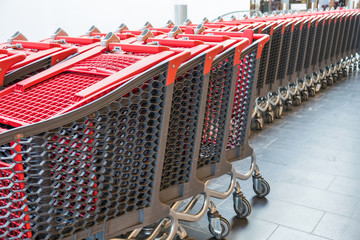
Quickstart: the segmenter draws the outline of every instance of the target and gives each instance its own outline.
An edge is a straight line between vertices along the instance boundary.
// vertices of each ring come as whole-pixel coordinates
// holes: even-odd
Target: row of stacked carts
[[[253,149],[248,144],[250,127],[261,129],[264,123],[281,116],[283,108],[289,110],[316,93],[320,89],[332,84],[357,67],[359,47],[360,10],[332,10],[326,11],[258,17],[227,21],[220,18],[211,23],[205,18],[201,24],[192,24],[190,20],[177,27],[169,20],[164,27],[156,28],[147,22],[141,30],[129,30],[123,23],[113,32],[106,34],[93,27],[82,36],[72,38],[60,28],[50,38],[37,42],[30,42],[19,31],[0,46],[0,172],[0,239],[187,239],[187,233],[178,221],[198,221],[207,213],[210,231],[217,240],[229,234],[230,224],[217,210],[211,198],[227,199],[232,193],[237,217],[244,218],[250,214],[251,206],[242,193],[238,181],[252,178],[254,191],[259,198],[269,194],[270,186],[260,174]],[[218,192],[209,186],[210,180],[228,174],[231,178],[228,189]],[[248,173],[237,171],[231,163],[245,159],[251,160]],[[199,205],[200,209],[194,213],[194,207]]]

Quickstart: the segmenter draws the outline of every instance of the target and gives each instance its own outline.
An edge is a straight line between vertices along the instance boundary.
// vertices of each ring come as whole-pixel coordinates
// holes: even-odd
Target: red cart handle
[[[4,85],[3,84],[4,78],[7,71],[11,66],[18,62],[23,61],[26,57],[27,56],[23,53],[18,53],[20,54],[13,55],[0,60],[0,86]]]

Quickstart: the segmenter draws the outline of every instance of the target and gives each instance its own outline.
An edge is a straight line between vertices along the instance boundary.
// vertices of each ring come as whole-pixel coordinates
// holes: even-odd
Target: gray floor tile
[[[294,204],[278,200],[273,198],[268,200],[266,205],[259,209],[254,209],[251,216],[260,219],[300,230],[310,232],[313,230],[323,214],[323,211],[317,210]]]
[[[359,203],[355,211],[354,212],[352,217],[358,221],[360,221],[360,203]]]
[[[229,235],[228,239],[234,239],[232,240],[241,239],[249,239],[264,240],[269,239],[270,236],[278,226],[277,224],[272,223],[265,221],[257,219],[251,219],[251,221],[234,219],[233,221],[233,225],[231,234]]]
[[[344,177],[338,176],[337,176],[328,189],[330,191],[339,193],[347,195],[354,196],[360,198],[360,180],[358,179],[352,179]]]
[[[293,203],[312,208],[334,213],[345,216],[351,217],[357,206],[359,202],[359,198],[348,196],[343,194],[335,193],[317,189],[306,187],[294,184],[282,183],[273,183],[271,186],[271,195],[269,195],[269,202],[274,198]]]
[[[310,233],[303,232],[298,230],[287,228],[288,227],[279,226],[274,232],[269,239],[270,240],[315,240],[325,240],[328,238],[319,237],[321,236],[316,236]]]
[[[314,234],[326,237],[331,239],[338,240],[356,240],[360,239],[360,222],[358,221],[341,216],[329,213],[326,213],[319,223],[314,231]]]
[[[294,107],[293,111],[284,113],[282,119],[276,119],[273,124],[266,124],[262,131],[251,131],[250,144],[255,150],[259,167],[263,176],[271,184],[271,191],[268,197],[264,199],[257,198],[252,190],[252,181],[240,181],[242,190],[252,205],[252,214],[246,219],[237,219],[233,207],[232,195],[227,199],[213,199],[220,214],[230,221],[232,225],[232,233],[227,239],[268,239],[272,240],[291,239],[301,239],[314,240],[335,239],[356,240],[360,239],[360,168],[360,126],[359,122],[360,116],[360,75],[337,83],[332,87],[322,91],[299,107]],[[197,223],[184,223],[191,238],[199,240],[211,239],[211,235],[208,230],[208,221],[206,215]],[[229,182],[229,175],[213,180],[212,186],[218,190],[225,190]],[[249,160],[234,162],[236,169],[246,171],[249,166]],[[199,209],[198,205],[195,210]]]

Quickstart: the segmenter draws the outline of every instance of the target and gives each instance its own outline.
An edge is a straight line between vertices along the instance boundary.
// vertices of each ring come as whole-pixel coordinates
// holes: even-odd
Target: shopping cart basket
[[[0,86],[1,88],[9,86],[28,77],[46,69],[62,61],[77,52],[77,48],[62,49],[60,45],[53,43],[31,42],[26,39],[20,32],[17,32],[7,40],[8,42],[0,44],[0,49],[2,49],[0,80]]]
[[[0,205],[3,216],[0,222],[0,237],[7,239],[80,239],[102,232],[103,238],[108,239],[128,230],[153,223],[164,217],[169,216],[170,209],[162,205],[158,199],[163,159],[166,143],[167,130],[174,78],[181,62],[189,57],[190,53],[186,52],[179,54],[155,46],[129,47],[113,42],[102,49],[96,48],[19,83],[15,87],[4,90],[9,98],[14,89],[23,89],[17,95],[29,95],[31,90],[35,91],[39,89],[45,99],[44,89],[50,91],[52,87],[62,94],[54,96],[57,103],[70,97],[61,90],[68,85],[59,78],[66,76],[68,80],[76,79],[77,85],[88,91],[82,91],[83,104],[74,103],[70,109],[75,110],[59,115],[54,115],[49,119],[25,119],[23,114],[13,121],[2,121],[1,128],[9,130],[1,133],[0,147],[1,177],[0,176],[2,201],[7,200]],[[115,49],[120,46],[126,58],[116,60],[118,52],[104,56],[106,51]],[[41,102],[35,106],[28,100],[25,104],[34,111],[41,112]],[[20,118],[27,125],[12,129],[20,122]],[[46,88],[44,83],[52,80],[53,85]],[[104,38],[112,42],[114,34]],[[7,113],[7,120],[16,117]],[[97,87],[93,92],[88,83]],[[132,59],[138,59],[137,63],[130,64]],[[85,73],[85,65],[87,70],[92,69],[91,73]],[[127,82],[117,83],[125,77]],[[114,70],[118,72],[106,77]],[[76,98],[70,100],[80,99],[80,94]],[[30,83],[34,84],[28,89]]]

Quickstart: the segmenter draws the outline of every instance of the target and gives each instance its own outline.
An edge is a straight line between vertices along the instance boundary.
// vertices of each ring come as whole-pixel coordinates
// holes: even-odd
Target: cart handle
[[[0,60],[0,86],[3,86],[4,80],[5,75],[8,69],[13,65],[18,62],[22,61],[26,59],[26,55],[24,53],[21,53],[13,55]]]

